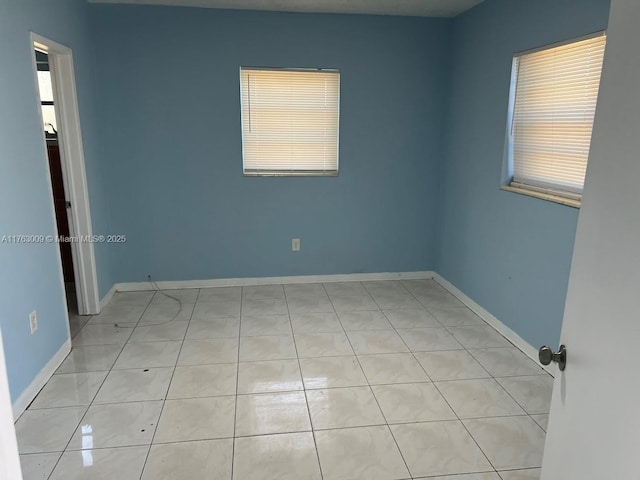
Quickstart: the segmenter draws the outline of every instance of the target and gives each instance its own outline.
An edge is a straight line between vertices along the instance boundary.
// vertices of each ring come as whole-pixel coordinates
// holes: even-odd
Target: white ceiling
[[[483,2],[485,0],[88,0],[92,3],[108,3],[181,6],[230,9],[323,13],[337,13],[437,17],[453,17]]]

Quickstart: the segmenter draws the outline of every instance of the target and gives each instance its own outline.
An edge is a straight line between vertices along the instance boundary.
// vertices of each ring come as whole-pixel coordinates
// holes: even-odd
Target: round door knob
[[[544,346],[539,349],[539,360],[542,365],[549,365],[552,361],[558,363],[559,371],[564,371],[566,364],[567,355],[565,346],[561,345],[558,352],[554,353],[548,346]]]
[[[553,352],[550,347],[544,346],[539,349],[539,360],[542,365],[548,365],[552,362],[553,358]]]

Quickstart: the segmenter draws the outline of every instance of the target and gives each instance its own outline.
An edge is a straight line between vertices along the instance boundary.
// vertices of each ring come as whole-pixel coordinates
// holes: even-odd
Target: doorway
[[[78,312],[73,257],[70,243],[62,240],[70,238],[69,220],[67,211],[71,205],[66,195],[58,135],[58,124],[56,116],[56,102],[54,96],[48,53],[35,48],[34,50],[36,60],[38,87],[48,160],[56,222],[59,253],[60,253],[71,332],[73,336],[74,323],[78,323]]]
[[[51,182],[52,202],[56,220],[57,237],[60,253],[61,278],[65,286],[67,305],[71,321],[77,323],[81,320],[76,316],[99,313],[100,308],[93,240],[94,236],[91,225],[88,191],[85,172],[84,157],[72,54],[69,48],[48,39],[32,33],[33,56],[39,106],[41,111],[43,131]]]

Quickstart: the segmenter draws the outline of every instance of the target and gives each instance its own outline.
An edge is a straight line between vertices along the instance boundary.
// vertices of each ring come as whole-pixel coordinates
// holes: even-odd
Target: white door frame
[[[100,307],[95,257],[92,239],[93,235],[86,177],[84,155],[74,73],[72,49],[34,33],[30,33],[32,51],[37,48],[48,53],[54,95],[56,115],[58,123],[58,139],[66,199],[70,201],[71,207],[68,211],[70,236],[79,240],[71,243],[79,315],[98,314]],[[34,51],[33,56],[34,75],[37,83],[37,69]],[[43,142],[46,151],[46,142],[43,131]]]

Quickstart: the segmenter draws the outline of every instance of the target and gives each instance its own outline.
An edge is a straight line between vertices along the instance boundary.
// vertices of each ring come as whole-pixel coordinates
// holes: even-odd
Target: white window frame
[[[339,136],[340,110],[340,71],[336,69],[304,68],[257,67],[243,66],[240,69],[240,101],[241,111],[243,170],[244,176],[326,176],[332,177],[338,175],[339,167],[339,146],[340,140]],[[337,103],[337,122],[335,136],[335,169],[331,168],[327,169],[305,169],[303,163],[297,165],[293,163],[287,167],[274,167],[262,169],[248,167],[247,157],[245,132],[246,122],[245,123],[246,108],[250,108],[243,100],[249,96],[242,89],[246,87],[243,82],[243,73],[248,71],[269,72],[291,72],[320,73],[333,74],[337,76],[337,96],[335,100]]]
[[[510,88],[506,150],[506,183],[502,185],[501,189],[542,199],[574,207],[579,208],[581,203],[582,191],[558,186],[518,182],[514,178],[514,152],[515,144],[513,132],[514,126],[514,118],[516,111],[516,99],[519,76],[518,66],[520,58],[524,56],[600,37],[606,37],[606,31],[599,31],[591,34],[573,38],[538,48],[516,53],[513,58],[512,72]]]

